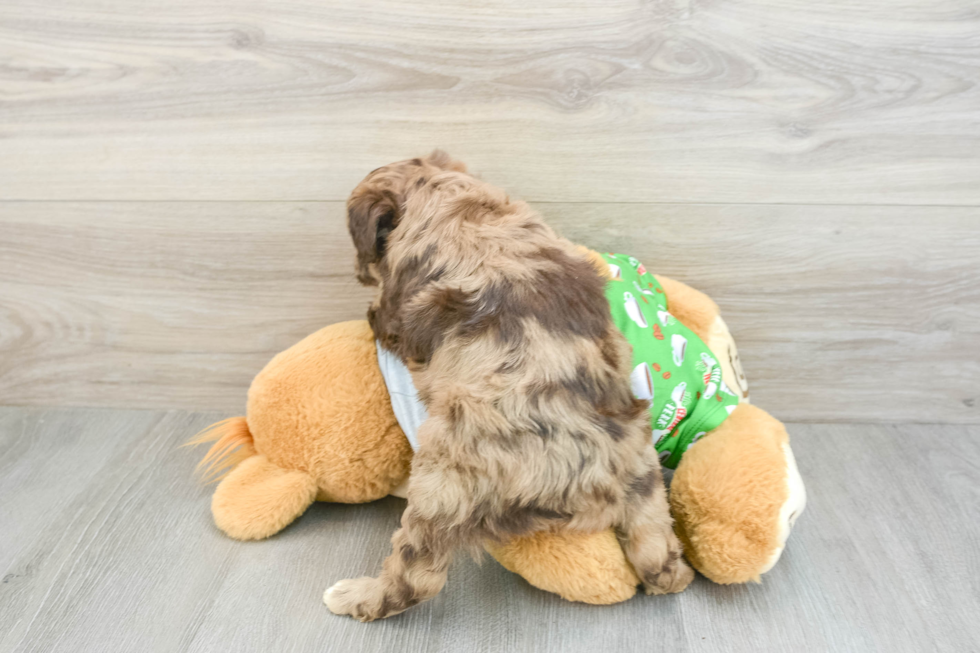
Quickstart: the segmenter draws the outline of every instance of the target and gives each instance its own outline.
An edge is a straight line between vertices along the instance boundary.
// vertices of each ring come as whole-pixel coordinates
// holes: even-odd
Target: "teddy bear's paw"
[[[645,592],[649,595],[653,594],[657,595],[681,592],[691,583],[694,577],[694,571],[679,554],[671,553],[666,563],[659,569],[646,571],[641,575]]]
[[[366,577],[356,579],[342,580],[327,589],[323,597],[324,602],[333,613],[339,615],[348,615],[363,622],[367,622],[395,615],[409,607],[388,597],[381,579]]]

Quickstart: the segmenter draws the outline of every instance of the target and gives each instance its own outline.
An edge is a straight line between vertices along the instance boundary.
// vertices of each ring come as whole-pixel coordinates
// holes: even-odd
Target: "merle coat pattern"
[[[358,280],[379,289],[368,316],[377,339],[406,362],[430,417],[420,428],[401,528],[392,536],[393,549],[379,577],[341,581],[326,591],[325,600],[332,611],[367,621],[394,615],[440,592],[455,549],[479,551],[483,543],[551,528],[597,530],[613,526],[647,593],[680,592],[694,578],[673,531],[659,461],[652,445],[648,405],[632,396],[629,383],[631,348],[611,322],[603,280],[587,253],[555,234],[530,207],[466,173],[463,165],[437,151],[428,157],[400,162],[375,170],[354,190],[348,202],[349,228],[356,248]]]

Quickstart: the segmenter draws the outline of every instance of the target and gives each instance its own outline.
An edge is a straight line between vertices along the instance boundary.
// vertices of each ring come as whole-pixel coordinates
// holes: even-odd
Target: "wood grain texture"
[[[109,199],[342,200],[362,174],[376,166],[441,146],[474,165],[487,179],[533,201],[625,201],[958,204],[980,204],[980,15],[973,0],[905,0],[888,3],[796,0],[666,0],[437,2],[262,0],[215,0],[205,8],[193,0],[119,5],[96,0],[6,0],[0,7],[0,199]]]
[[[364,317],[370,294],[352,280],[353,256],[340,203],[79,203],[2,203],[0,209],[0,404],[204,408],[242,412],[248,383],[274,354],[327,323]],[[568,237],[602,250],[632,253],[654,271],[681,279],[709,293],[718,301],[739,344],[755,401],[785,421],[855,421],[980,422],[980,208],[540,204],[544,217]]]
[[[980,630],[974,617],[980,609],[980,431],[976,426],[789,425],[810,500],[781,561],[760,585],[718,586],[699,576],[686,592],[672,597],[638,597],[617,606],[597,607],[569,603],[533,588],[489,559],[481,567],[462,557],[454,564],[445,590],[438,597],[395,618],[368,625],[331,615],[319,600],[323,589],[339,578],[378,571],[404,503],[394,498],[359,506],[317,504],[295,524],[269,541],[242,543],[226,539],[209,521],[209,488],[196,485],[190,471],[201,452],[175,448],[191,433],[222,415],[178,412],[0,408],[0,651],[342,651],[590,653],[607,650],[734,651],[971,651],[980,648]]]

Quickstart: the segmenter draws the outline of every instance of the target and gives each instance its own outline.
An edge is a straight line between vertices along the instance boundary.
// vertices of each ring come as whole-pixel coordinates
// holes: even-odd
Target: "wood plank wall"
[[[384,163],[443,146],[485,178],[535,205],[565,235],[596,248],[633,253],[658,272],[687,281],[716,297],[740,343],[755,400],[786,421],[980,422],[980,17],[970,0],[811,3],[801,0],[544,2],[356,2],[293,0],[172,0],[123,6],[112,0],[9,0],[0,5],[0,404],[242,409],[248,381],[273,354],[326,323],[362,317],[368,296],[351,278],[352,253],[343,226],[343,199],[364,172]]]

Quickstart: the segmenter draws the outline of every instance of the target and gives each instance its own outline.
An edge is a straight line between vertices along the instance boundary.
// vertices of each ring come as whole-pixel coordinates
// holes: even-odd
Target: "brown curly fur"
[[[681,544],[674,534],[659,462],[651,443],[647,403],[633,398],[629,384],[631,348],[611,321],[602,278],[587,257],[570,242],[557,236],[527,204],[510,200],[505,193],[465,173],[465,167],[438,151],[429,157],[392,164],[370,173],[349,198],[349,228],[357,250],[358,279],[380,289],[368,317],[377,339],[407,362],[430,417],[419,430],[419,449],[413,460],[407,507],[381,577],[338,582],[325,597],[331,610],[366,621],[393,615],[435,595],[443,586],[452,554],[456,548],[478,549],[482,544],[555,528],[596,531],[615,526],[628,558],[649,594],[683,590],[694,575],[681,557]]]

